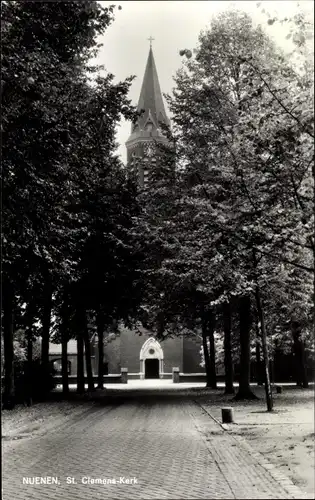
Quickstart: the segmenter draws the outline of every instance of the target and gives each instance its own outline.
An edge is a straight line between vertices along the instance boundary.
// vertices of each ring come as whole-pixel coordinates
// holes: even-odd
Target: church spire
[[[152,45],[152,37],[150,37],[150,47],[141,90],[140,96],[137,107],[138,111],[145,110],[139,120],[139,125],[145,126],[147,119],[148,121],[149,113],[154,122],[155,128],[158,128],[160,121],[166,124],[169,124],[165,109],[162,95],[159,83],[158,76],[153,54]]]
[[[166,114],[161,90],[158,78],[158,75],[154,59],[152,47],[152,42],[154,39],[150,36],[150,47],[143,80],[139,99],[137,109],[141,114],[136,123],[132,124],[130,137],[126,143],[127,151],[127,157],[130,157],[131,150],[139,152],[139,145],[144,146],[145,142],[156,140],[160,142],[166,142],[160,129],[160,122],[170,126],[170,122]]]

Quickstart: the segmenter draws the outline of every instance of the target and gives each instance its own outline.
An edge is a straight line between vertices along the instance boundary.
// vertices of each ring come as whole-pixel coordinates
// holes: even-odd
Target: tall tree
[[[95,1],[72,2],[55,5],[30,2],[24,5],[14,2],[5,2],[2,11],[3,39],[4,43],[2,84],[3,120],[4,207],[3,241],[5,245],[3,272],[8,288],[13,290],[13,297],[23,291],[25,302],[30,302],[25,293],[27,283],[35,276],[45,290],[43,303],[38,301],[37,308],[40,312],[43,331],[42,360],[47,365],[52,299],[58,290],[82,277],[88,268],[91,280],[92,257],[88,265],[82,266],[82,255],[95,228],[96,211],[86,207],[89,194],[98,202],[102,185],[106,186],[102,193],[103,199],[110,193],[115,204],[102,232],[107,235],[103,245],[111,242],[110,228],[117,227],[128,200],[121,211],[118,205],[130,190],[124,189],[119,193],[122,183],[121,165],[115,153],[115,128],[122,113],[127,119],[134,116],[127,95],[131,79],[114,84],[112,74],[96,77],[99,69],[88,65],[89,61],[98,51],[97,36],[102,34],[113,20],[114,6],[104,7]],[[114,252],[120,244],[118,228],[111,248]],[[9,339],[13,327],[7,320],[5,337]],[[125,281],[132,282],[126,264],[123,274]],[[10,373],[10,351],[8,347],[7,368]],[[118,308],[114,299],[110,311]],[[107,273],[100,273],[104,284]],[[124,215],[126,221],[130,214],[126,211]],[[9,299],[5,306],[10,309]],[[113,183],[114,178],[121,179]],[[101,216],[106,219],[106,212]]]
[[[234,295],[239,296],[241,304],[253,293],[253,248],[258,254],[259,276],[272,276],[275,262],[313,273],[308,250],[312,248],[307,232],[311,221],[312,205],[310,194],[313,188],[308,174],[313,147],[306,138],[312,135],[309,103],[305,93],[300,102],[300,95],[297,89],[300,84],[293,69],[285,57],[260,28],[254,28],[250,18],[245,14],[231,11],[223,14],[212,21],[211,30],[205,30],[201,35],[194,59],[190,50],[181,51],[189,58],[175,77],[176,87],[169,103],[174,116],[174,134],[182,156],[185,169],[195,176],[199,189],[207,193],[208,203],[215,215],[214,224],[218,226],[214,241],[219,237],[221,244],[228,239],[229,245],[225,245],[223,252]],[[246,357],[243,380],[248,379],[249,349],[250,335],[242,311],[241,342],[241,357]],[[300,117],[288,112],[288,108],[292,109],[294,101],[299,101]],[[230,254],[229,247],[234,249],[229,262],[226,257]],[[227,287],[223,287],[221,300],[227,292]],[[208,241],[214,238],[208,228]]]

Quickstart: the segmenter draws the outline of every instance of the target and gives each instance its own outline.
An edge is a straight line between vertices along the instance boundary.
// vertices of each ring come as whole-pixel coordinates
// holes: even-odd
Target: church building
[[[121,368],[128,368],[128,379],[161,378],[172,378],[172,371],[176,366],[182,374],[199,374],[205,371],[200,367],[202,339],[197,336],[195,338],[181,337],[168,338],[160,342],[157,341],[151,332],[139,326],[137,332],[120,326],[118,335],[111,335],[105,340],[104,355],[105,374],[121,374]],[[157,142],[167,144],[167,140],[163,135],[159,124],[171,125],[166,113],[151,44],[150,48],[137,109],[142,112],[137,122],[131,126],[131,134],[126,143],[127,153],[127,167],[135,161],[139,167],[139,182],[142,187],[146,185],[146,179],[150,166],[155,161],[154,154],[154,147]],[[76,341],[70,341],[68,345],[69,375],[76,375]],[[50,358],[55,367],[59,366],[61,371],[61,346],[54,344],[50,344]],[[91,347],[93,373],[97,376],[98,358],[97,339],[94,335]]]
[[[198,337],[194,340],[185,337],[169,338],[159,343],[150,332],[142,328],[140,334],[121,327],[121,332],[119,336],[105,347],[105,361],[108,365],[108,373],[119,373],[121,367],[128,368],[128,378],[171,378],[173,367],[178,367],[181,373],[200,373],[205,371],[200,367],[202,339]],[[139,99],[137,109],[141,114],[136,124],[132,124],[131,133],[126,143],[127,155],[127,166],[134,162],[138,164],[139,181],[141,186],[145,186],[147,175],[154,159],[154,150],[156,142],[167,144],[167,140],[163,135],[160,127],[161,123],[170,126],[170,121],[167,115],[160,86],[150,38],[150,47]]]

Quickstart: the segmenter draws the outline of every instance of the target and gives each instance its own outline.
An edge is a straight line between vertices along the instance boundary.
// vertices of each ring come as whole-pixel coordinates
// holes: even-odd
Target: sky
[[[153,51],[162,93],[171,93],[174,83],[172,78],[181,66],[182,58],[179,54],[179,50],[187,48],[191,50],[197,46],[199,33],[209,25],[212,17],[232,6],[251,15],[255,23],[267,26],[267,31],[283,49],[288,49],[290,42],[286,40],[287,28],[283,28],[278,24],[268,27],[266,15],[261,12],[263,8],[272,15],[277,14],[282,17],[289,16],[297,10],[297,1],[262,1],[257,8],[257,0],[239,1],[234,2],[209,0],[201,1],[125,1],[117,2],[113,0],[109,2],[99,2],[104,6],[112,4],[120,5],[122,10],[116,9],[115,20],[98,42],[104,44],[93,63],[104,65],[106,70],[114,74],[116,81],[120,81],[132,75],[136,76],[131,88],[129,96],[133,104],[137,104],[150,45],[148,38],[152,36],[156,40],[152,42]],[[118,152],[125,163],[126,153],[125,145],[130,133],[130,123],[122,121],[117,130]],[[299,8],[309,11],[314,10],[313,1],[301,0]]]

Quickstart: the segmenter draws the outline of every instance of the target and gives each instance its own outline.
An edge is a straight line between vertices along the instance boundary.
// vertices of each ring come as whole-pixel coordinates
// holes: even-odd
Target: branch
[[[302,175],[302,176],[299,181],[297,186],[296,186],[298,190],[300,186],[310,166],[310,165],[314,163],[314,153],[311,159],[308,163]],[[302,196],[301,194],[300,196]]]
[[[302,243],[290,238],[287,238],[287,241],[295,245],[299,246],[303,248],[307,248],[308,249],[313,250],[313,245],[309,245],[305,243]]]
[[[304,210],[304,206],[299,196],[298,191],[295,184],[293,176],[292,172],[290,176],[295,196],[296,199],[302,211]]]
[[[263,255],[267,256],[271,258],[279,261],[293,266],[308,272],[314,273],[314,268],[309,267],[290,260],[282,256],[275,255],[270,252],[262,250],[255,246],[251,245],[251,248],[256,251]],[[205,186],[202,178],[199,172],[195,172],[196,177],[198,178],[202,185],[203,190],[208,200],[210,200],[210,196]],[[250,242],[248,242],[234,232],[233,236],[239,241],[248,246]],[[227,231],[221,225],[220,230],[226,233]]]
[[[269,256],[270,257],[281,262],[288,264],[308,272],[314,273],[314,268],[308,267],[298,263],[285,258],[281,256],[277,256],[269,252],[260,250],[260,249],[256,247],[252,247],[256,250],[263,255]]]
[[[244,177],[243,172],[242,170],[241,172],[241,178],[244,189],[248,199],[255,211],[258,211],[259,209],[254,202],[247,188]],[[225,137],[224,141],[234,161],[234,166],[236,169],[236,174],[238,174],[237,164],[237,160],[233,151],[230,146],[226,137]],[[225,136],[228,136],[227,135],[225,130],[223,126],[217,125],[217,128],[223,132]]]
[[[312,138],[314,139],[314,134],[311,134],[307,128],[302,124],[298,117],[297,117],[291,113],[291,112],[277,96],[275,92],[270,86],[264,78],[260,72],[253,64],[249,62],[249,64],[257,73],[271,94],[276,100],[280,106],[284,109],[289,116],[299,124],[300,128]]]

